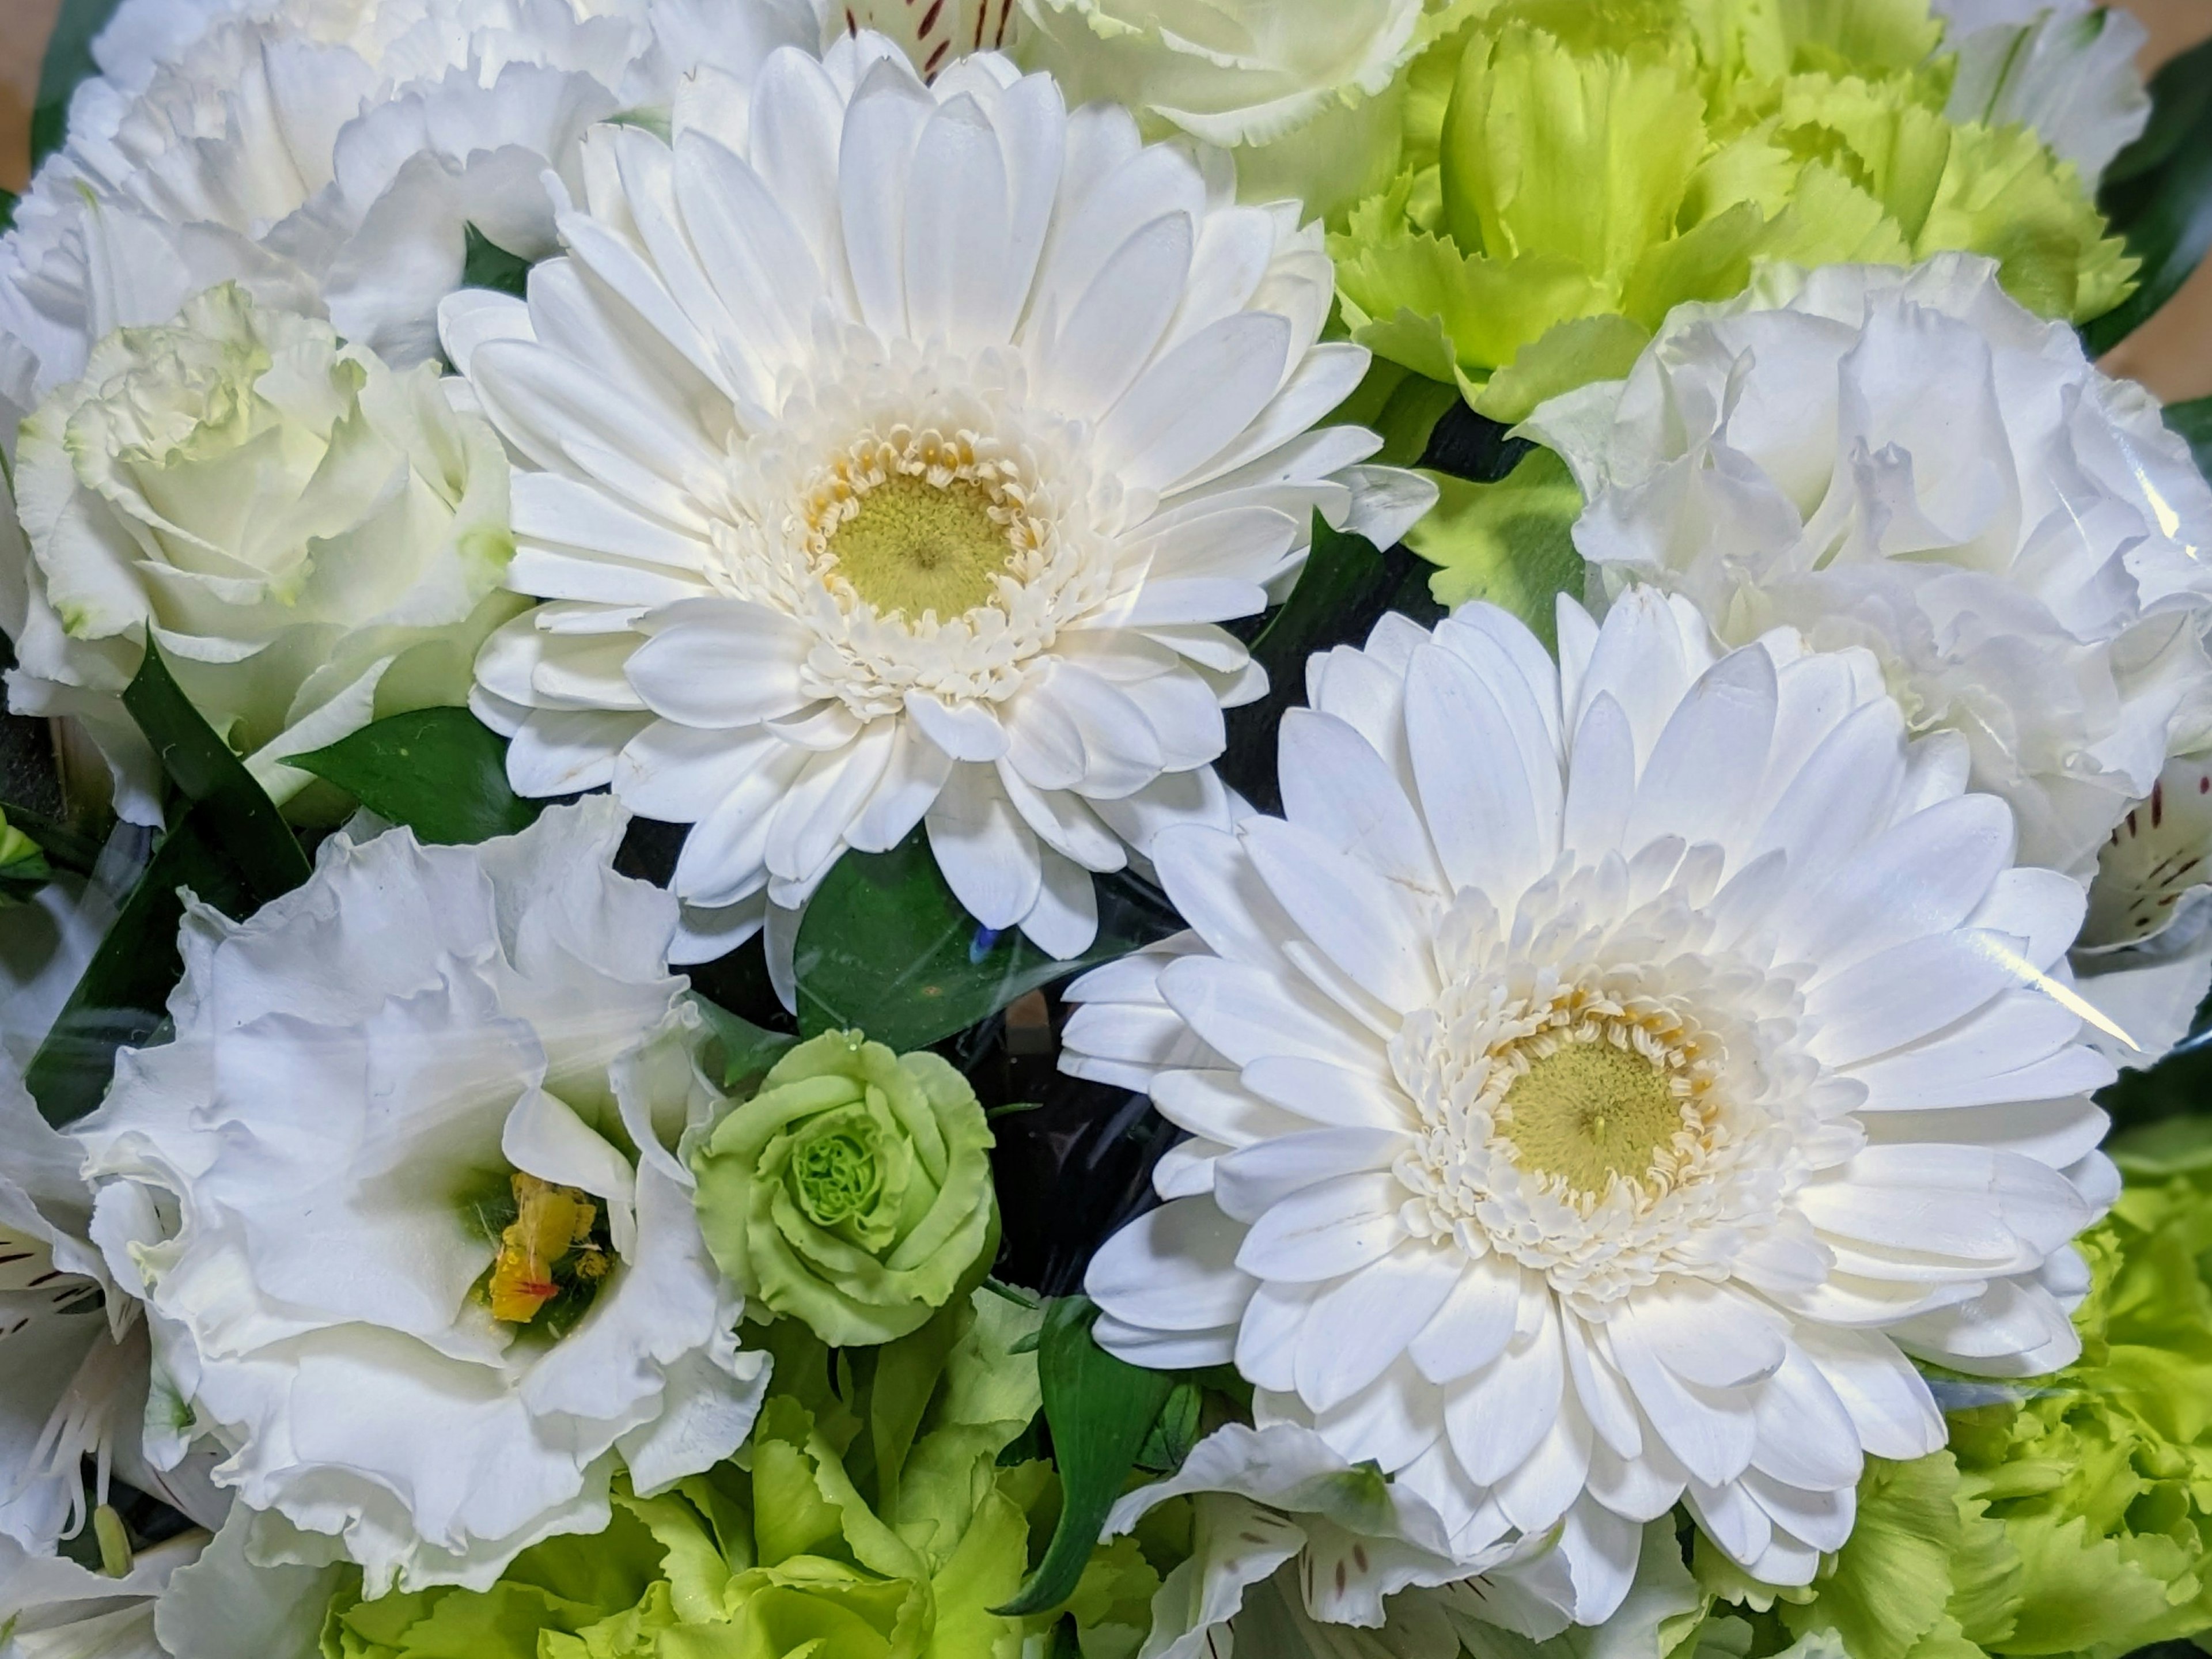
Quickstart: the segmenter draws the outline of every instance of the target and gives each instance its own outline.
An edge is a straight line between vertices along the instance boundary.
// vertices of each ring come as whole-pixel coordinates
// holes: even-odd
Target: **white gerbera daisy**
[[[823,61],[785,50],[763,66],[749,106],[679,103],[673,145],[635,127],[603,127],[585,143],[586,209],[560,218],[569,255],[533,272],[530,302],[464,292],[443,308],[447,350],[527,467],[515,477],[516,588],[551,600],[495,637],[479,661],[478,714],[507,732],[515,787],[538,796],[608,784],[637,812],[693,826],[673,880],[687,905],[725,914],[713,955],[757,928],[766,904],[799,905],[845,849],[885,850],[924,821],[940,868],[975,918],[1071,956],[1096,933],[1091,872],[1116,870],[1168,822],[1226,822],[1221,708],[1261,694],[1265,679],[1219,621],[1260,612],[1304,559],[1314,512],[1391,539],[1431,497],[1410,475],[1360,466],[1380,441],[1354,427],[1309,430],[1359,381],[1368,354],[1318,342],[1334,287],[1319,227],[1298,228],[1296,209],[1237,206],[1225,162],[1141,142],[1127,112],[1103,105],[1066,114],[1056,84],[988,54],[962,59],[926,87],[891,42],[866,33],[839,40]]]
[[[1235,1364],[1256,1385],[1256,1420],[1307,1424],[1347,1460],[1370,1460],[1439,1510],[1461,1554],[1562,1524],[1581,1620],[1603,1619],[1630,1582],[1640,1525],[1682,1498],[1717,1544],[1765,1582],[1802,1584],[1849,1533],[1863,1453],[1911,1458],[1943,1443],[1943,1423],[1906,1352],[1971,1371],[2021,1375],[2064,1364],[2078,1348],[2064,1306],[2087,1283],[2071,1241],[2117,1188],[2087,1092],[2113,1074],[2085,1045],[2063,957],[2083,914],[2080,886],[2052,871],[2013,867],[2014,823],[2001,800],[1966,792],[1966,753],[1954,733],[1911,743],[1869,653],[1812,653],[1786,629],[1717,659],[1689,605],[1630,589],[1600,628],[1563,601],[1559,666],[1504,611],[1471,606],[1428,635],[1401,617],[1310,665],[1313,708],[1285,719],[1280,770],[1288,817],[1164,836],[1155,861],[1194,933],[1091,975],[1066,1035],[1070,1071],[1142,1088],[1194,1139],[1171,1152],[1157,1176],[1165,1204],[1109,1241],[1089,1271],[1102,1344],[1139,1364]]]

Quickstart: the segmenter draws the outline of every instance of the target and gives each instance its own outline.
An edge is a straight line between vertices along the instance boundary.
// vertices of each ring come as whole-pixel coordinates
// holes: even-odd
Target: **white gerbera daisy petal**
[[[741,131],[676,123],[670,143],[635,127],[601,129],[584,144],[582,207],[560,221],[568,254],[534,272],[528,307],[460,295],[446,308],[447,351],[520,456],[514,585],[546,600],[483,653],[480,684],[518,731],[510,770],[526,792],[604,775],[636,810],[694,825],[674,882],[687,905],[801,904],[842,850],[883,850],[920,823],[960,900],[988,927],[1019,928],[1055,956],[1079,953],[1097,932],[1086,872],[1115,871],[1176,823],[1228,823],[1228,796],[1208,769],[1224,745],[1222,709],[1261,694],[1265,679],[1218,623],[1261,611],[1304,558],[1313,513],[1392,538],[1427,504],[1419,482],[1361,466],[1379,441],[1356,428],[1309,432],[1364,370],[1364,351],[1317,342],[1332,284],[1317,227],[1237,205],[1214,161],[1139,141],[1126,111],[1066,112],[1055,83],[987,53],[924,83],[888,40],[860,33],[817,62],[788,52],[764,65]]]
[[[1863,1456],[1914,1457],[1942,1443],[1942,1421],[1907,1352],[1978,1374],[2017,1375],[2064,1364],[2076,1348],[2064,1310],[2082,1283],[2071,1241],[2113,1196],[2093,1091],[2112,1072],[2085,1043],[2063,957],[2084,912],[2080,886],[2052,871],[2014,869],[2011,814],[1995,797],[1969,794],[1954,738],[1910,741],[1869,654],[1814,653],[1786,629],[1720,656],[1687,604],[1631,588],[1601,625],[1563,603],[1558,667],[1506,613],[1478,606],[1425,635],[1399,619],[1311,664],[1312,709],[1283,723],[1284,820],[1176,829],[1152,854],[1194,931],[1086,976],[1066,1037],[1067,1070],[1151,1091],[1160,1112],[1194,1136],[1160,1166],[1164,1205],[1108,1242],[1089,1272],[1103,1344],[1139,1364],[1234,1362],[1255,1386],[1256,1422],[1310,1430],[1346,1463],[1373,1462],[1435,1512],[1462,1559],[1559,1528],[1583,1620],[1605,1618],[1633,1575],[1638,1528],[1680,1500],[1735,1561],[1771,1583],[1803,1583],[1848,1533]]]

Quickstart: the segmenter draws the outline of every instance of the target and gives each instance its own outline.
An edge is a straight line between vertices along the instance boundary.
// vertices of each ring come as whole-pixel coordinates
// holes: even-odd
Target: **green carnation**
[[[1981,1655],[2105,1659],[2212,1629],[2212,1121],[2185,1118],[2120,1142],[2112,1149],[2128,1181],[2112,1217],[2080,1242],[2093,1269],[2093,1290],[2075,1318],[2085,1347],[2080,1360],[2053,1377],[2027,1384],[1938,1383],[1954,1404],[1948,1449],[1906,1464],[1869,1462],[1853,1537],[1810,1588],[1780,1591],[1755,1585],[1700,1545],[1698,1576],[1722,1599],[1705,1638],[1757,1659],[1814,1632],[1837,1634],[1852,1659],[1976,1659]]]
[[[793,1321],[768,1328],[775,1376],[741,1467],[726,1463],[650,1500],[617,1492],[615,1524],[599,1537],[556,1539],[526,1552],[490,1590],[438,1589],[362,1602],[356,1585],[332,1602],[323,1638],[325,1659],[1012,1659],[1050,1648],[1054,1626],[1069,1627],[1085,1659],[1129,1659],[1141,1645],[1162,1574],[1188,1546],[1160,1528],[1098,1549],[1068,1607],[1018,1620],[990,1611],[1011,1599],[1049,1537],[1060,1494],[1050,1464],[1018,1458],[1012,1449],[1039,1412],[1036,1358],[1012,1351],[1036,1333],[1038,1314],[982,1291],[878,1348],[833,1352]]]
[[[696,1202],[708,1248],[724,1273],[773,1313],[801,1320],[823,1340],[839,1348],[880,1344],[911,1333],[978,1280],[996,1254],[1000,1224],[988,1154],[995,1141],[973,1091],[948,1062],[927,1052],[900,1056],[855,1033],[830,1033],[796,1047],[769,1072],[757,1096],[724,1118],[696,1156]]]
[[[1409,83],[1406,172],[1389,191],[1363,203],[1332,243],[1346,321],[1378,355],[1462,390],[1486,414],[1517,420],[1547,396],[1621,373],[1674,305],[1741,292],[1756,261],[1907,263],[1955,248],[1996,258],[2008,290],[2042,314],[2083,320],[2106,311],[2127,293],[2134,265],[2106,228],[2078,175],[2027,130],[1954,124],[1944,114],[1952,63],[1929,56],[1942,32],[1923,0],[1498,0],[1415,62]]]

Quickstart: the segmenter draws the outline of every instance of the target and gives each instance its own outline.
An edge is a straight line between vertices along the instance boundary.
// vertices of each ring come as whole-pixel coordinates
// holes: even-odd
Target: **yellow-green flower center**
[[[816,1224],[830,1228],[874,1204],[880,1190],[881,1179],[872,1138],[846,1131],[823,1135],[798,1148],[793,1161],[793,1186],[802,1209]]]
[[[1567,1042],[1534,1060],[1506,1092],[1495,1121],[1498,1132],[1512,1145],[1516,1161],[1533,1173],[1558,1177],[1575,1194],[1601,1195],[1615,1176],[1640,1182],[1661,1170],[1675,1136],[1685,1128],[1684,1103],[1668,1072],[1641,1053],[1602,1039]]]
[[[994,595],[994,576],[1007,569],[1016,551],[1006,526],[993,517],[993,501],[987,490],[964,478],[954,478],[941,486],[922,477],[895,474],[857,496],[854,511],[827,539],[836,571],[878,615],[902,613],[912,622],[929,611],[945,620],[981,605]]]

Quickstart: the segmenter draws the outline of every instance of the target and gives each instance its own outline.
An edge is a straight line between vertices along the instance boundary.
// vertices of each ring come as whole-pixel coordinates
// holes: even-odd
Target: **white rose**
[[[370,1594],[447,1582],[485,1589],[523,1548],[551,1534],[604,1529],[618,1463],[641,1492],[659,1490],[733,1453],[749,1430],[766,1376],[764,1357],[737,1347],[741,1299],[714,1273],[675,1148],[719,1103],[695,1066],[702,1021],[665,964],[676,902],[610,867],[627,817],[611,799],[550,810],[529,831],[471,848],[422,847],[402,830],[360,844],[333,836],[311,882],[238,925],[195,906],[183,930],[186,976],[171,1002],[175,1042],[124,1054],[106,1104],[82,1127],[98,1193],[94,1231],[119,1284],[145,1298],[157,1376],[148,1455],[168,1462],[205,1434],[228,1455],[213,1478],[254,1510],[257,1562],[359,1561]]]
[[[2131,802],[2148,796],[2169,755],[2204,745],[2212,672],[2201,638],[2212,595],[2212,493],[2143,389],[2098,374],[2067,325],[2038,319],[2002,294],[1990,261],[1950,254],[1911,270],[1852,266],[1766,271],[1738,301],[1678,308],[1624,381],[1591,386],[1543,406],[1525,428],[1565,455],[1589,503],[1573,532],[1601,595],[1645,580],[1688,596],[1729,645],[1790,623],[1822,648],[1860,645],[1873,651],[1916,732],[1948,727],[1967,738],[1975,789],[2003,796],[2019,820],[2020,859],[2088,879],[2107,834]]]
[[[507,559],[507,462],[489,426],[449,404],[432,367],[397,373],[362,348],[341,348],[328,324],[258,307],[235,285],[198,295],[171,326],[118,331],[97,348],[84,379],[54,393],[22,425],[15,483],[29,550],[27,580],[4,619],[18,646],[10,701],[17,713],[75,714],[86,721],[116,771],[118,811],[137,823],[157,822],[156,761],[119,702],[152,634],[190,698],[280,802],[311,781],[283,758],[331,743],[381,714],[465,698],[474,649],[518,605],[496,591]]]
[[[1387,185],[1397,171],[1403,70],[1429,39],[1431,18],[1446,9],[1439,0],[1213,0],[1205,6],[1174,7],[1152,0],[1018,0],[1028,24],[1011,46],[1025,65],[1050,70],[1066,88],[1070,104],[1103,98],[1125,104],[1149,120],[1157,137],[1171,129],[1236,152],[1239,193],[1249,202],[1296,198],[1324,217]]]
[[[2144,131],[2151,103],[2135,61],[2148,36],[2144,27],[2126,11],[2079,0],[1936,0],[1930,9],[1948,20],[1944,49],[1958,54],[1958,71],[1946,112],[1954,120],[1999,127],[2020,123],[2033,127],[2061,159],[2073,162],[2092,192],[2115,155]]]

